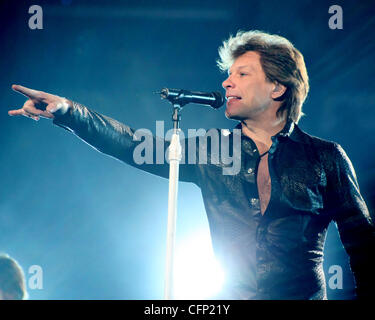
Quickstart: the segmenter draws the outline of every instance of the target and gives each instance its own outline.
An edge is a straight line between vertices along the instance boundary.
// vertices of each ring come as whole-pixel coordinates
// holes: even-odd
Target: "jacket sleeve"
[[[150,131],[146,130],[139,130],[135,131],[128,126],[106,116],[98,113],[78,103],[73,102],[73,107],[64,114],[55,113],[54,124],[63,128],[71,132],[95,149],[103,153],[149,173],[165,178],[169,178],[169,165],[165,157],[166,151],[169,146],[169,142],[161,138],[154,137]],[[179,177],[181,181],[197,183],[197,171],[195,165],[181,163],[179,170]],[[185,141],[180,142],[185,144]]]
[[[336,223],[342,243],[349,257],[350,266],[355,279],[357,298],[368,298],[374,295],[373,291],[375,287],[375,232],[374,225],[365,202],[361,194],[357,180],[355,171],[350,160],[340,145],[334,143],[334,151],[333,178],[330,195],[333,212],[333,218]]]

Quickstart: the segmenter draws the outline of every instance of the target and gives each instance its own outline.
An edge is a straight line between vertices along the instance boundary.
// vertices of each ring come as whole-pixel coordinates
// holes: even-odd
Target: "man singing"
[[[227,97],[226,117],[238,121],[237,129],[241,129],[241,170],[234,175],[224,175],[221,169],[226,164],[183,164],[180,168],[180,180],[194,183],[200,187],[206,210],[215,254],[220,260],[226,272],[226,283],[221,299],[326,299],[326,288],[323,270],[323,249],[328,226],[332,220],[337,224],[342,242],[350,259],[350,264],[356,283],[356,297],[369,298],[375,285],[374,274],[375,230],[365,203],[360,193],[354,169],[349,159],[339,144],[308,135],[297,126],[302,113],[302,105],[309,91],[308,76],[302,54],[285,38],[258,31],[241,32],[225,41],[219,51],[219,67],[229,73],[223,84]],[[140,165],[133,160],[133,152],[140,141],[134,138],[135,131],[127,126],[67,99],[13,84],[13,89],[23,94],[29,98],[21,109],[9,111],[10,116],[23,115],[37,120],[41,117],[53,119],[53,123],[70,131],[100,151],[141,169],[168,178],[168,164]]]

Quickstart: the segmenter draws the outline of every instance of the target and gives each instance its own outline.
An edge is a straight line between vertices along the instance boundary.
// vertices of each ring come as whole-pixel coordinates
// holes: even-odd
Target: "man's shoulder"
[[[308,133],[296,126],[293,131],[293,137],[290,138],[303,144],[308,147],[303,149],[311,156],[315,159],[319,159],[318,161],[327,169],[331,172],[336,172],[337,167],[341,167],[350,172],[354,172],[351,162],[345,151],[340,144],[334,141],[322,138]]]
[[[329,150],[331,151],[335,149],[339,149],[340,145],[336,142],[331,140],[322,138],[308,133],[300,128],[299,126],[295,125],[294,129],[290,137],[293,140],[297,142],[308,144],[323,150]]]

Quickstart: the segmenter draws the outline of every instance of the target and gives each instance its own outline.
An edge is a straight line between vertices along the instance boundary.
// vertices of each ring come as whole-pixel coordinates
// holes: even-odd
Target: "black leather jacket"
[[[350,265],[356,281],[357,297],[370,296],[375,285],[374,272],[375,232],[365,203],[360,193],[353,166],[340,145],[305,134],[294,122],[288,122],[282,131],[272,138],[273,143],[269,152],[269,169],[272,185],[271,198],[265,213],[261,216],[256,180],[256,176],[259,154],[255,143],[246,136],[241,136],[241,169],[237,175],[223,175],[224,164],[180,164],[180,181],[192,182],[200,186],[208,218],[214,252],[221,261],[226,272],[227,285],[221,298],[228,299],[326,299],[326,287],[322,265],[324,244],[328,225],[332,221],[336,222],[342,242],[350,258]],[[54,123],[69,130],[98,150],[148,172],[167,178],[169,174],[169,164],[138,164],[134,162],[133,151],[140,142],[133,139],[135,131],[117,121],[97,113],[75,102],[74,107],[64,115],[55,115]]]

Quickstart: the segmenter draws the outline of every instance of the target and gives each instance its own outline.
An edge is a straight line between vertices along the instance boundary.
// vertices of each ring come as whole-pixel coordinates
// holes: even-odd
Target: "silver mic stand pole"
[[[164,299],[169,300],[173,298],[173,286],[174,264],[174,252],[176,227],[177,209],[178,179],[179,181],[179,166],[182,155],[182,151],[180,141],[180,123],[181,115],[180,117],[181,106],[178,104],[173,104],[173,114],[172,118],[173,122],[173,132],[168,154],[169,164],[170,169],[169,172],[169,185],[168,208],[167,242],[165,276]]]
[[[179,166],[182,155],[182,151],[180,141],[180,123],[181,117],[180,113],[183,106],[191,101],[191,95],[188,91],[164,88],[159,92],[153,92],[161,95],[161,98],[169,100],[173,106],[173,114],[172,118],[173,122],[173,134],[169,148],[169,152],[168,156],[170,169],[169,172],[169,185],[168,208],[167,244],[165,276],[164,299],[169,300],[173,298],[174,249],[175,241],[176,220],[177,212],[177,200],[179,173]],[[216,109],[222,106],[224,99],[219,92],[215,92],[209,95],[209,99],[200,101],[199,104],[206,104]],[[198,94],[197,99],[200,98]]]

